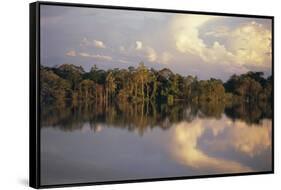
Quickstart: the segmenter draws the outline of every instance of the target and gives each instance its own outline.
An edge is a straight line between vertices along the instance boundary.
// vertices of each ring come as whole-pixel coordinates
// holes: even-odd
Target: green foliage
[[[70,98],[71,93],[70,84],[68,80],[63,79],[57,75],[51,70],[46,69],[42,68],[40,74],[40,78],[41,86],[40,84],[41,90],[41,92],[40,96],[41,102],[46,103],[51,102],[55,100],[60,102],[64,102],[66,100]]]
[[[272,85],[271,76],[267,79],[263,78],[263,73],[261,72],[249,72],[240,76],[233,75],[224,85],[226,92],[234,94],[233,95],[233,100],[236,100],[248,102],[269,101],[271,101],[272,95]]]
[[[220,80],[212,78],[208,80],[198,80],[197,77],[189,76],[185,77],[178,74],[174,74],[171,70],[165,68],[159,71],[145,67],[144,63],[140,63],[137,68],[131,67],[127,69],[112,69],[107,71],[101,70],[94,66],[89,72],[85,72],[82,67],[66,64],[60,66],[56,68],[41,67],[41,101],[45,103],[56,101],[62,102],[71,101],[74,103],[81,102],[94,102],[97,104],[103,104],[107,105],[117,101],[124,103],[139,103],[160,101],[165,102],[171,105],[178,101],[190,102],[198,104],[207,103],[211,105],[221,102],[229,104],[236,104],[240,102],[253,103],[263,101],[269,102],[272,98],[272,77],[264,78],[262,72],[250,72],[239,76],[235,75],[231,76],[229,80],[225,83]]]
[[[78,87],[79,83],[82,79],[82,76],[85,72],[81,66],[79,67],[74,65],[68,64],[64,64],[59,67],[60,68],[55,68],[53,69],[54,73],[55,73],[60,77],[66,80],[71,84],[71,88],[74,89],[76,89]]]

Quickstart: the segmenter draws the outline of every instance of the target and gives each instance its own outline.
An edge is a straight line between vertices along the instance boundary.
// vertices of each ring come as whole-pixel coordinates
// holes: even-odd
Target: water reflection
[[[230,119],[234,121],[242,121],[250,126],[254,124],[259,125],[263,119],[271,119],[272,116],[271,105],[266,104],[262,105],[253,105],[241,104],[229,106],[222,103],[205,102],[201,105],[191,104],[181,102],[171,105],[149,102],[145,104],[116,104],[112,105],[86,104],[80,104],[75,106],[71,105],[60,106],[54,105],[43,105],[41,112],[41,122],[43,127],[56,127],[66,131],[69,131],[82,128],[85,122],[89,122],[91,128],[95,131],[98,124],[101,123],[105,123],[119,128],[123,128],[132,131],[137,130],[140,135],[150,128],[156,128],[168,129],[174,124],[182,121],[191,122],[196,118],[213,118],[219,120],[225,115]]]
[[[271,159],[272,118],[270,105],[227,105],[215,103],[205,103],[201,105],[187,104],[181,102],[173,105],[157,103],[135,104],[116,104],[112,105],[86,104],[59,106],[41,106],[41,121],[42,125],[41,134],[41,180],[43,184],[51,184],[98,181],[134,179],[179,176],[191,176],[222,173],[230,173],[260,171],[270,171],[272,166]]]
[[[260,125],[253,124],[250,128],[245,122],[239,121],[232,122],[229,118],[224,117],[219,120],[211,119],[197,119],[192,122],[181,122],[174,126],[173,141],[171,148],[173,156],[180,162],[191,167],[202,170],[202,169],[216,171],[217,173],[242,172],[247,172],[255,170],[248,166],[242,164],[234,158],[225,159],[223,154],[230,150],[237,152],[242,155],[243,154],[252,158],[271,148],[271,120],[263,120]],[[205,150],[200,147],[205,145]],[[222,155],[214,155],[219,152]]]

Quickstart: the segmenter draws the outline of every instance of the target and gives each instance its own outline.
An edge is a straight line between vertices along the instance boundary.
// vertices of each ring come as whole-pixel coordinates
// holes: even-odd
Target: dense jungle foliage
[[[243,103],[254,104],[258,102],[271,102],[272,96],[272,76],[265,78],[262,72],[249,72],[245,74],[231,76],[225,83],[219,79],[211,78],[208,80],[200,80],[195,76],[182,76],[178,74],[174,74],[171,70],[165,68],[161,70],[149,69],[141,62],[137,68],[131,67],[127,69],[110,69],[106,71],[93,66],[89,72],[85,72],[81,66],[77,66],[70,64],[64,64],[60,66],[51,68],[42,66],[40,70],[41,103],[46,104],[58,103],[62,105],[66,103],[77,104],[81,102],[92,102],[97,104],[106,105],[111,104],[115,102],[124,103],[164,102],[170,105],[177,101],[181,101],[193,103],[206,102],[223,102],[227,104]]]

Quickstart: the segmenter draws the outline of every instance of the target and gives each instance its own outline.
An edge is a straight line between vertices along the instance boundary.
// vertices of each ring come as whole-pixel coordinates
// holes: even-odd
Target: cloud
[[[172,54],[167,51],[161,52],[159,53],[158,54],[154,48],[147,46],[145,48],[145,55],[148,61],[154,63],[167,64],[171,63],[172,58],[173,58]]]
[[[204,53],[202,52],[206,47],[206,46],[204,42],[199,36],[199,27],[200,27],[208,21],[209,21],[215,18],[216,17],[212,17],[203,15],[179,15],[174,18],[172,25],[177,50],[183,53],[190,52],[188,53],[201,55]]]
[[[224,26],[219,26],[214,29],[210,31],[204,33],[206,34],[203,34],[207,36],[220,37],[224,37],[228,35],[229,33],[230,32],[228,27]]]
[[[199,57],[206,63],[235,64],[245,67],[248,65],[254,65],[263,68],[271,67],[271,31],[261,24],[254,21],[241,24],[232,28],[226,26],[215,22],[226,18],[222,17],[199,15],[180,15],[175,17],[172,23],[172,28],[174,36],[175,44],[177,50],[182,53],[191,54]],[[218,25],[216,28],[208,31],[204,34],[200,34],[200,29],[204,27],[209,27],[205,25],[211,22]],[[210,46],[205,43],[201,35],[210,36],[214,38],[213,43],[212,41]]]
[[[98,60],[111,61],[112,61],[112,57],[110,56],[102,55],[96,54],[98,55],[91,55],[91,57],[97,59]]]
[[[106,47],[103,41],[97,40],[90,40],[86,38],[83,38],[80,44],[80,46],[93,47],[101,49],[107,48]]]
[[[142,46],[142,42],[140,41],[136,41],[136,48],[134,49],[139,50],[141,50],[143,45]]]
[[[91,57],[91,55],[87,53],[82,52],[78,54],[81,56],[84,57]]]
[[[75,50],[71,50],[67,52],[66,53],[67,56],[75,57],[77,55]]]
[[[94,44],[96,48],[106,48],[106,47],[103,42],[98,40],[94,40]]]
[[[154,62],[157,60],[157,55],[156,51],[152,48],[147,46],[145,50],[146,56],[146,58],[149,60],[147,61]]]
[[[173,151],[174,156],[182,163],[191,167],[195,169],[202,170],[210,170],[222,173],[225,172],[244,172],[253,171],[248,167],[243,165],[238,162],[210,156],[198,148],[198,139],[201,137],[205,130],[200,122],[194,123],[192,126],[187,123],[183,122],[178,124],[175,130],[174,142],[176,143],[176,147]]]
[[[262,126],[258,126],[248,127],[245,122],[238,121],[234,123],[232,123],[233,127],[227,133],[228,138],[229,138],[226,142],[228,143],[227,146],[231,146],[238,151],[242,152],[247,155],[251,157],[258,155],[263,151],[271,147],[271,138],[272,134],[271,129],[272,124],[270,120],[265,120],[262,122]]]
[[[155,49],[147,45],[143,45],[145,44],[141,41],[135,41],[136,45],[135,50],[144,54],[142,55],[150,62],[156,62],[158,57],[157,53]]]
[[[95,54],[91,54],[83,52],[81,52],[78,54],[82,57],[86,57],[93,58],[97,60],[104,61],[112,61],[112,57],[110,56]]]
[[[127,63],[125,64],[130,63],[129,61],[121,59],[119,59],[118,62],[123,63]]]
[[[130,45],[132,46],[124,47],[123,45],[119,46],[119,53],[130,57],[135,58],[136,55],[141,57],[148,61],[149,62],[153,63],[168,64],[172,58],[173,57],[172,54],[167,51],[159,52],[156,51],[156,49],[139,40],[138,40],[133,44]]]
[[[160,61],[159,59],[160,63],[166,64],[169,64],[173,57],[171,53],[167,52],[163,52],[160,57]]]
[[[253,21],[245,24],[237,28],[229,33],[228,38],[229,47],[230,51],[234,52],[236,60],[239,64],[248,64],[253,65],[251,64],[262,66],[271,66],[271,31],[267,29],[261,24],[259,24]]]

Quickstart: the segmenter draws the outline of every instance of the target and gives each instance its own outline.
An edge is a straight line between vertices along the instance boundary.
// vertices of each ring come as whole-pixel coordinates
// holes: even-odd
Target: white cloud
[[[172,58],[173,58],[172,54],[167,51],[162,52],[158,53],[156,51],[154,48],[147,46],[145,46],[145,55],[148,60],[149,61],[154,63],[156,62],[162,64],[167,64],[171,63]]]
[[[227,150],[232,149],[246,156],[253,157],[261,154],[271,148],[271,120],[263,120],[260,125],[254,125],[250,127],[244,122],[240,121],[236,121],[234,122],[226,117],[223,117],[220,121],[213,119],[205,119],[195,120],[190,123],[186,122],[181,122],[175,125],[171,149],[172,155],[180,162],[196,169],[213,169],[222,172],[241,172],[252,171],[251,168],[236,161],[217,157],[215,157],[209,152],[220,152],[222,153]],[[208,132],[211,132],[212,135],[204,141],[200,141],[202,136]],[[199,143],[206,147],[208,151],[200,148]]]
[[[262,25],[255,22],[250,22],[252,23],[247,23],[236,29],[230,32],[228,37],[229,43],[229,47],[230,51],[234,52],[236,60],[239,64],[247,64],[261,66],[272,66],[266,63],[271,63],[271,31],[267,29]]]
[[[112,57],[111,56],[103,55],[95,54],[91,54],[83,52],[81,52],[78,54],[82,57],[86,57],[93,58],[97,60],[104,61],[112,61]]]
[[[136,41],[135,43],[136,45],[135,50],[140,51],[138,52],[142,52],[146,59],[150,62],[155,62],[157,59],[157,53],[154,48],[151,47],[147,45],[144,45],[142,41]]]
[[[147,46],[145,50],[146,54],[146,58],[149,60],[147,61],[154,62],[157,60],[157,55],[156,51],[152,48]]]
[[[200,28],[210,21],[214,21],[217,19],[225,19],[222,17],[196,15],[181,15],[175,17],[172,24],[172,27],[174,35],[175,44],[178,51],[182,53],[186,53],[199,56],[204,62],[209,63],[232,64],[236,64],[244,67],[248,65],[252,65],[264,68],[271,67],[271,31],[262,25],[255,22],[250,22],[240,25],[233,29],[231,29],[226,26],[219,26],[215,29],[208,31],[203,35],[215,37],[216,41],[215,40],[211,46],[207,46],[206,44],[199,34]]]
[[[97,59],[97,60],[110,61],[112,60],[112,57],[110,56],[102,55],[96,54],[98,55],[91,55],[91,57]]]
[[[67,56],[75,57],[77,55],[75,50],[71,50],[67,52],[66,53]]]
[[[134,49],[138,50],[141,50],[143,46],[141,41],[136,41],[136,48]]]
[[[104,42],[98,40],[94,40],[94,44],[96,48],[106,48],[106,46],[105,46]]]
[[[87,53],[82,52],[78,54],[81,56],[84,57],[91,57],[91,55]]]
[[[174,18],[172,25],[174,34],[174,36],[176,43],[176,47],[180,52],[184,53],[188,52],[192,54],[198,54],[200,55],[204,52],[202,52],[206,47],[205,43],[204,42],[200,37],[199,39],[199,27],[200,27],[208,21],[209,21],[216,18],[217,17],[213,17],[204,15],[179,15]]]
[[[83,38],[80,44],[80,46],[91,47],[99,48],[103,49],[106,48],[106,47],[103,41],[97,40],[90,40],[86,38]]]
[[[199,120],[192,125],[186,122],[182,122],[174,126],[175,130],[172,143],[175,148],[172,150],[172,154],[175,158],[177,160],[181,163],[188,166],[198,170],[203,170],[209,169],[223,173],[224,172],[248,172],[253,170],[249,167],[244,165],[238,162],[221,158],[217,158],[208,154],[202,150],[198,147],[200,137],[205,133],[205,129]]]

